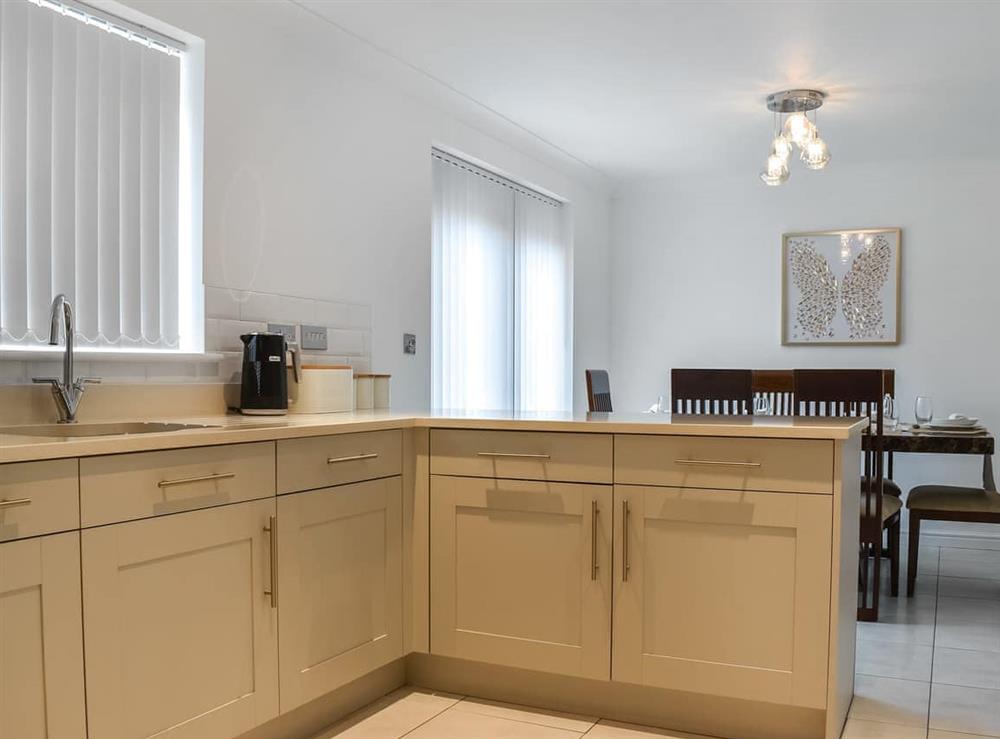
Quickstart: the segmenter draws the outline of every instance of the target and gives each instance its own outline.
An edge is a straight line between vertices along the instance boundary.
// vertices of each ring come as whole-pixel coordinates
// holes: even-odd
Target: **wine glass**
[[[898,403],[890,394],[886,394],[883,403],[883,421],[886,428],[892,430],[897,427],[899,418],[899,412]]]
[[[921,425],[929,423],[933,417],[933,409],[931,397],[921,396],[916,397],[914,413],[916,421]]]

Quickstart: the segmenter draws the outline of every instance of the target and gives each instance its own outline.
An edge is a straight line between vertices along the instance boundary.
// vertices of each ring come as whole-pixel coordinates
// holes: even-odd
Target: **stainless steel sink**
[[[221,427],[208,425],[159,422],[136,422],[130,423],[54,424],[0,427],[0,434],[33,437],[62,438],[93,437],[158,433]]]

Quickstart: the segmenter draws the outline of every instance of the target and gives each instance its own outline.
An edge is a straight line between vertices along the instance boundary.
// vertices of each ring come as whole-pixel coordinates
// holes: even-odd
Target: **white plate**
[[[931,421],[928,426],[935,429],[966,429],[978,427],[978,418],[966,418],[964,419],[944,419]]]

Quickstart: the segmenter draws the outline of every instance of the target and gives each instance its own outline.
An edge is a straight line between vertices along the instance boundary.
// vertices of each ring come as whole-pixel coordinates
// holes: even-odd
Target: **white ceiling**
[[[336,24],[487,107],[618,181],[716,168],[759,168],[768,148],[772,121],[763,101],[769,92],[794,87],[815,87],[830,94],[817,120],[836,163],[886,161],[943,156],[997,156],[996,132],[1000,118],[1000,2],[620,2],[354,2],[339,0],[296,0]]]

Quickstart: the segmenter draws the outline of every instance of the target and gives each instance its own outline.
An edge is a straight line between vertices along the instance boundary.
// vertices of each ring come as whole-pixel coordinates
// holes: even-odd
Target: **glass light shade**
[[[760,178],[767,186],[776,186],[781,184],[787,180],[789,176],[788,164],[786,160],[777,154],[772,153],[768,158],[765,170],[760,173]]]
[[[802,149],[800,157],[806,168],[813,170],[823,169],[828,163],[831,157],[826,143],[817,135],[808,141]]]
[[[786,120],[784,126],[785,135],[797,146],[802,147],[815,135],[815,126],[807,117],[804,112],[797,112],[790,115]]]
[[[786,135],[782,133],[775,138],[772,144],[772,152],[787,162],[791,154],[793,148],[791,140]]]

